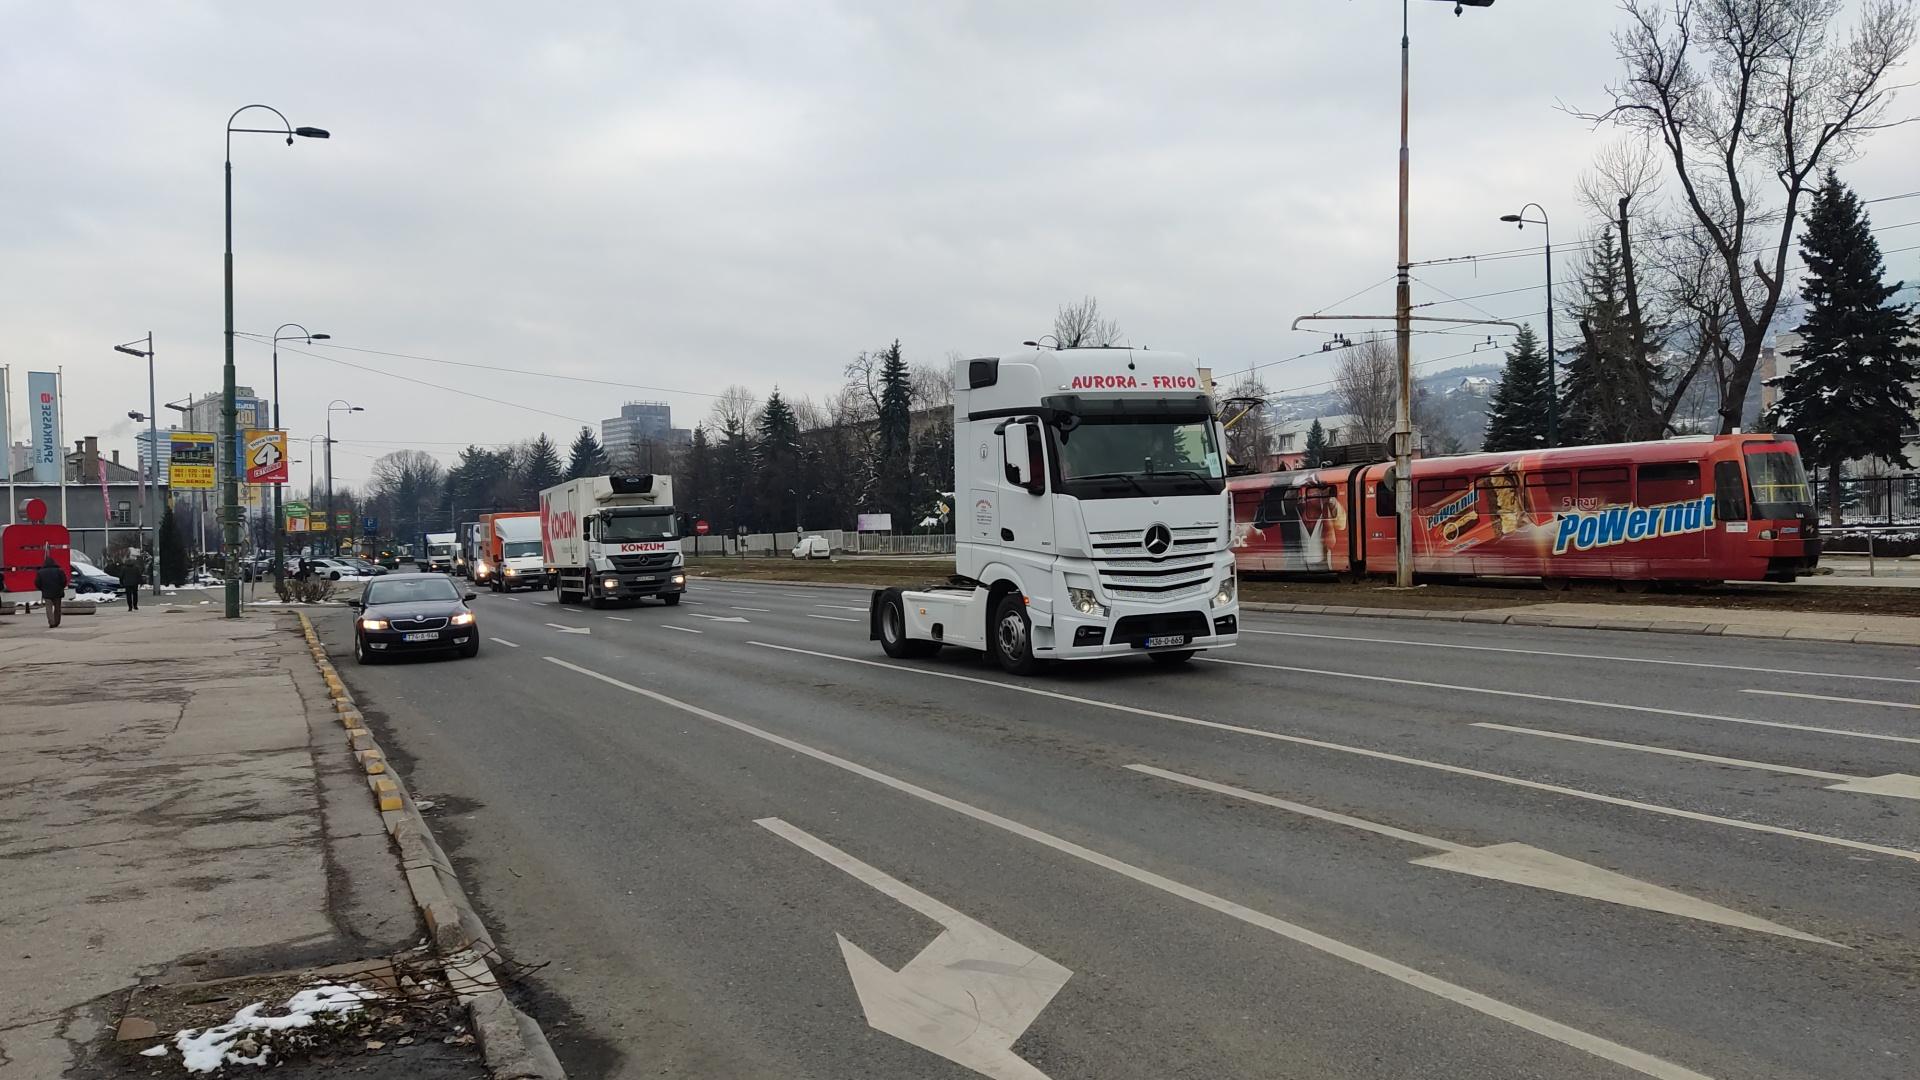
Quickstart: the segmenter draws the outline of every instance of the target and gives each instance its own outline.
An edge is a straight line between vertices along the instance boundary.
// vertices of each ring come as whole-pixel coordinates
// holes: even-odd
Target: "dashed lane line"
[[[517,643],[498,637],[490,637],[490,640],[506,647],[513,648],[517,648],[521,647]]]
[[[860,620],[848,617],[824,615],[808,613],[805,617],[816,619],[847,622],[859,622]]]
[[[700,634],[705,632],[700,630],[669,623],[660,624],[663,628],[693,634]]]
[[[1920,710],[1920,703],[1851,698],[1847,697],[1749,688],[1742,693],[1851,704],[1879,706],[1915,710]]]

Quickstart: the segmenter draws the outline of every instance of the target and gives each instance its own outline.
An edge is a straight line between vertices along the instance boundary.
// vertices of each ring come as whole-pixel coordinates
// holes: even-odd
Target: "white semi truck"
[[[1238,631],[1237,580],[1230,546],[1231,504],[1226,490],[1223,439],[1202,373],[1190,357],[1135,349],[1028,349],[1002,356],[954,363],[956,574],[944,587],[876,590],[870,602],[870,634],[895,659],[929,655],[944,644],[985,651],[1010,673],[1031,674],[1051,660],[1090,659],[1142,653],[1163,664],[1183,664],[1198,651],[1235,645]]]
[[[686,575],[669,475],[635,475],[584,477],[542,490],[540,497],[541,537],[544,564],[560,603],[586,602],[597,609],[613,602],[657,597],[670,605],[678,604],[685,590]]]

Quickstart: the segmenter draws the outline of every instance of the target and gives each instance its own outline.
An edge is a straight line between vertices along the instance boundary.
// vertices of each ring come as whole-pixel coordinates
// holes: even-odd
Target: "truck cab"
[[[427,533],[424,538],[426,564],[425,569],[432,572],[452,573],[454,569],[457,538],[454,533]]]
[[[949,586],[925,591],[884,590],[873,594],[871,631],[891,656],[925,655],[946,644],[984,650],[1010,672],[1031,673],[1047,662],[1143,654],[1163,664],[1183,663],[1200,650],[1230,646],[1237,642],[1238,613],[1223,439],[1200,368],[1189,357],[1141,349],[1032,349],[1002,356],[959,361],[954,367],[956,574]]]

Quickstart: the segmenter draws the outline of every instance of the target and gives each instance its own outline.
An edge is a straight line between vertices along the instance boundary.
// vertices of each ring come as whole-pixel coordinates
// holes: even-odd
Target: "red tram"
[[[1816,568],[1821,541],[1796,442],[1787,435],[1692,436],[1662,441],[1424,459],[1412,463],[1414,569],[1426,575],[1539,577],[1556,586],[1575,579],[1606,579],[1620,582],[1762,580],[1787,582]],[[1395,467],[1376,464],[1233,477],[1234,549],[1241,572],[1390,574],[1396,565]]]

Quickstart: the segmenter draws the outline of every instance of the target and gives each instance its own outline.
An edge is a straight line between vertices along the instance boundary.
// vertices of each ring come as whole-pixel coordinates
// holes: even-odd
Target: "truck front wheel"
[[[662,599],[667,606],[675,606],[679,604],[683,595],[679,593],[662,594]]]
[[[1034,675],[1044,669],[1045,662],[1034,657],[1032,651],[1032,628],[1026,609],[1025,597],[1018,593],[1008,593],[998,604],[989,639],[990,647],[1000,666],[1009,673],[1020,675]]]

